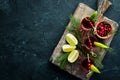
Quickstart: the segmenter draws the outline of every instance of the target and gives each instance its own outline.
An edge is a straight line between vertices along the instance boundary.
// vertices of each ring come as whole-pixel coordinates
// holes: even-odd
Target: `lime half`
[[[65,52],[69,52],[73,51],[76,47],[77,46],[72,46],[68,44],[66,44],[62,46],[62,50]]]
[[[78,44],[78,40],[77,39],[73,34],[69,33],[66,35],[66,40],[70,45],[74,46]]]
[[[68,61],[71,63],[75,62],[78,58],[79,57],[79,53],[78,50],[74,50],[69,54],[68,59]]]

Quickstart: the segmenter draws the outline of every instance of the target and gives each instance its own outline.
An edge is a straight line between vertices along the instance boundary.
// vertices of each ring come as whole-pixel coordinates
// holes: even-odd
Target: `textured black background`
[[[0,0],[0,80],[78,80],[78,79],[70,75],[65,72],[60,70],[48,62],[49,59],[54,49],[62,35],[65,29],[65,27],[69,21],[69,15],[73,13],[77,6],[79,2],[82,2],[94,9],[97,9],[96,5],[97,1],[98,0]],[[92,80],[119,80],[120,78],[120,32],[119,29],[113,40],[111,44],[111,47],[115,50],[111,53],[107,53],[103,61],[104,67],[101,74],[100,75],[94,74],[91,79]],[[120,0],[110,0],[113,4],[105,14],[105,16],[106,16],[120,23]]]

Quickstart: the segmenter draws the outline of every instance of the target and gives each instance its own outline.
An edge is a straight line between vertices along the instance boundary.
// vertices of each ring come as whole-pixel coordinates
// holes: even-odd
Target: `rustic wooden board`
[[[83,80],[89,80],[90,77],[88,78],[85,77],[83,72],[80,68],[79,66],[80,64],[76,61],[75,63],[71,64],[68,63],[66,66],[66,68],[64,70],[73,75]],[[85,17],[89,16],[95,11],[86,5],[82,3],[79,3],[79,4],[73,15],[74,15],[75,18],[82,19]],[[65,35],[70,31],[65,30],[58,44],[54,50],[52,56],[50,58],[50,62],[59,67],[59,63],[55,63],[54,60],[55,58],[61,54],[61,47],[64,43],[65,45]],[[117,30],[118,26],[118,24],[114,21],[110,19],[109,19],[106,17],[102,17],[100,21],[100,22],[103,21],[108,21],[106,22],[110,23],[114,30]],[[105,42],[107,45],[111,45],[110,44],[114,36],[113,34],[111,37],[105,40]],[[99,53],[101,54],[100,59],[102,61],[106,53],[106,52],[107,51],[103,50]],[[93,72],[92,72],[90,76],[91,76]],[[70,25],[70,24],[71,23],[67,24]]]

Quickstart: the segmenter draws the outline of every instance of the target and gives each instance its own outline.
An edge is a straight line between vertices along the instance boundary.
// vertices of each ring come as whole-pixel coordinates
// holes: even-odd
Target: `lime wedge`
[[[79,53],[78,50],[74,50],[69,54],[68,59],[68,61],[71,63],[75,62],[78,58],[79,57]]]
[[[91,70],[97,73],[101,73],[97,67],[96,67],[92,64],[90,67]]]
[[[66,35],[66,40],[70,45],[74,46],[78,44],[78,40],[77,39],[73,34],[69,33]]]
[[[98,14],[98,11],[97,11],[93,12],[94,13],[90,16],[90,20],[94,21],[95,22],[97,18]]]
[[[62,50],[65,52],[69,52],[73,51],[76,47],[77,46],[72,46],[68,44],[66,44],[62,46]]]
[[[99,42],[94,42],[94,45],[102,48],[108,48],[110,47],[106,45]]]

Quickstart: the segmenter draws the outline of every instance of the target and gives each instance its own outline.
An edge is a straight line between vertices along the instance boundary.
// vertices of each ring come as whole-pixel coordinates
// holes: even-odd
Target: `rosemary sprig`
[[[66,27],[66,29],[72,32],[76,31],[78,28],[80,24],[80,20],[73,17],[75,16],[71,15],[70,16],[70,20],[71,24]]]
[[[94,64],[100,69],[102,69],[104,67],[100,60],[100,54],[96,54],[97,56],[96,57],[90,56],[92,60],[93,59],[94,60]]]
[[[69,53],[61,53],[61,55],[57,56],[54,61],[55,62],[60,62],[67,58]]]
[[[104,66],[103,65],[99,59],[94,59],[94,62],[97,67],[101,69],[103,69]]]
[[[60,68],[63,69],[64,69],[67,63],[67,58],[65,58],[60,64]]]
[[[110,34],[116,34],[117,32],[117,30],[112,30],[112,31],[108,33]]]
[[[60,68],[63,69],[64,69],[67,63],[67,58],[69,54],[70,53],[61,53],[61,55],[56,57],[54,61],[55,62],[59,62],[60,64]]]

